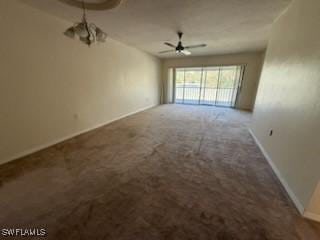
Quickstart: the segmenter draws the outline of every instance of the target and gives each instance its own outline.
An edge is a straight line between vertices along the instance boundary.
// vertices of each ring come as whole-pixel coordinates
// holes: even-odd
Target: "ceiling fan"
[[[164,44],[175,49],[163,51],[159,52],[159,54],[169,53],[172,52],[181,53],[187,56],[191,54],[190,49],[198,48],[202,48],[207,46],[206,44],[202,44],[186,46],[183,46],[182,42],[182,38],[183,34],[182,32],[178,32],[179,41],[177,46],[168,42],[165,42]]]

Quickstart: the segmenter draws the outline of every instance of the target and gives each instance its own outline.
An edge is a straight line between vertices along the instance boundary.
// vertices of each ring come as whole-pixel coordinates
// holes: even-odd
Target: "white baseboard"
[[[320,222],[320,215],[308,212],[307,210],[303,215],[304,217],[314,221]]]
[[[109,124],[116,121],[129,116],[146,110],[155,107],[159,105],[160,104],[155,104],[157,105],[151,105],[147,107],[139,109],[135,111],[110,120],[104,123],[99,124],[81,131],[66,136],[49,142],[27,150],[11,156],[7,158],[0,161],[0,165],[9,162],[26,156],[31,154],[42,150],[57,144],[75,137],[88,132],[96,129]]]
[[[273,162],[271,158],[263,147],[250,128],[248,128],[250,133],[258,146],[262,152],[264,156],[267,160],[269,164],[280,181],[286,191],[295,205],[299,212],[304,216],[305,209],[297,197],[291,189],[286,181],[282,176],[280,172],[276,166]]]

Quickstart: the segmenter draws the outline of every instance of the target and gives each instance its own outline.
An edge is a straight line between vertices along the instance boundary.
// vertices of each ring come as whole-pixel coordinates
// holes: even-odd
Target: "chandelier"
[[[71,27],[67,29],[64,33],[64,35],[72,39],[75,39],[76,37],[77,36],[81,42],[82,42],[89,46],[94,43],[101,42],[105,42],[106,38],[107,38],[107,34],[104,32],[93,23],[88,23],[86,16],[86,9],[84,1],[82,1],[82,5],[83,13],[82,21],[78,23],[76,23]]]

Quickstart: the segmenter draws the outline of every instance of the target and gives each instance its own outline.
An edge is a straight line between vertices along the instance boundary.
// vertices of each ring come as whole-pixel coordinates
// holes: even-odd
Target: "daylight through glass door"
[[[175,103],[205,105],[210,105],[230,107],[235,107],[238,91],[240,87],[244,68],[244,66],[221,66],[219,67],[188,68],[177,68],[175,76]]]

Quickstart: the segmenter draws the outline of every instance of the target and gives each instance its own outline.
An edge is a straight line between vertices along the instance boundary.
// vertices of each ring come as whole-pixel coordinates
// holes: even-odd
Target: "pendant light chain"
[[[85,19],[86,17],[86,8],[84,0],[82,0],[83,16]]]

